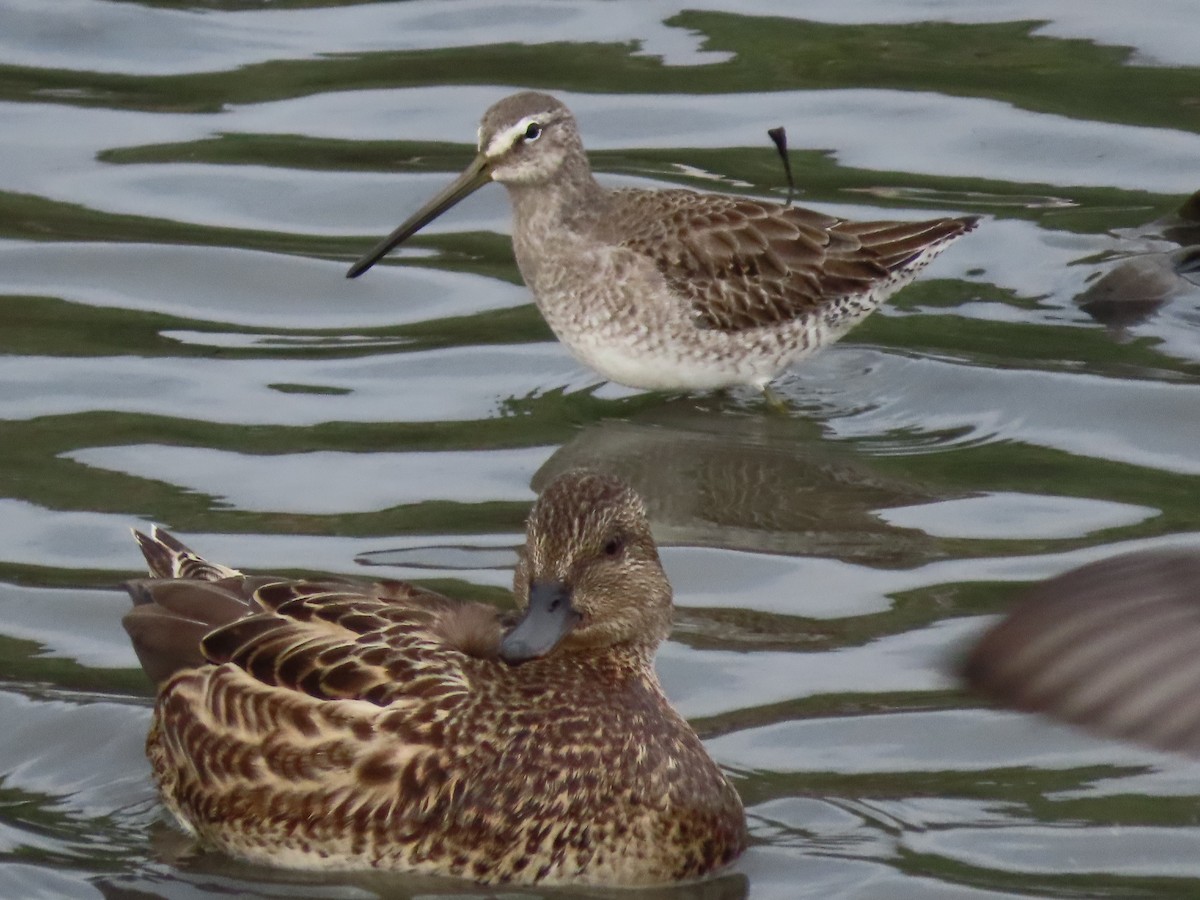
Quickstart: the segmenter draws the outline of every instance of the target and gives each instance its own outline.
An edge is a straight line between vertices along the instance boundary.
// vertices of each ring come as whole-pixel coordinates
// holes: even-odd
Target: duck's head
[[[477,156],[456,180],[424,205],[352,266],[346,276],[355,279],[390,251],[440,215],[487,183],[494,181],[511,186],[528,186],[590,179],[590,169],[574,118],[568,108],[551,95],[527,90],[502,99],[485,112],[477,133]]]
[[[622,645],[650,653],[669,634],[672,610],[671,589],[661,564],[640,497],[618,478],[577,470],[558,477],[546,488],[530,512],[526,541],[515,571],[514,592],[524,616],[502,640],[499,656],[507,662],[518,663],[554,652],[570,653],[602,650]]]

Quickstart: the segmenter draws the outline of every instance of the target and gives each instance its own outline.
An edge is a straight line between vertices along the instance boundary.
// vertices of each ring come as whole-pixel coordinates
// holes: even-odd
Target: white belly
[[[747,384],[761,386],[772,378],[773,372],[762,373],[743,369],[737,365],[723,365],[716,359],[709,360],[692,357],[679,357],[659,349],[644,349],[637,351],[621,344],[573,344],[565,338],[563,341],[580,361],[596,370],[610,380],[635,388],[650,390],[709,390],[730,386]]]

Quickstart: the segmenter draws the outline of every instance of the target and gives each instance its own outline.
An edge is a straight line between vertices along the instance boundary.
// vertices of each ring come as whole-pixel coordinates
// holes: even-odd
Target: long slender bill
[[[395,247],[414,234],[431,221],[491,180],[490,162],[481,152],[455,181],[428,202],[371,250],[352,265],[347,273],[347,278],[356,278],[371,267]]]

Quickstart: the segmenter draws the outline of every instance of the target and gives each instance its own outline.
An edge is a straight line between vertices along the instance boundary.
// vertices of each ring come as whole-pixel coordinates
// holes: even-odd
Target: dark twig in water
[[[786,130],[782,125],[768,130],[768,134],[775,145],[782,161],[788,184],[788,190],[786,206],[791,206],[795,189],[787,148]]]

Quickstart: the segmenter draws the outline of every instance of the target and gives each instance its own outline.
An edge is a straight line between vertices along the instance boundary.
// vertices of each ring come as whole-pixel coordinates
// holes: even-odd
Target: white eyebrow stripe
[[[488,159],[494,159],[509,151],[518,139],[523,136],[529,125],[538,122],[545,122],[551,114],[546,112],[525,116],[509,128],[494,135],[487,147],[483,152]]]

